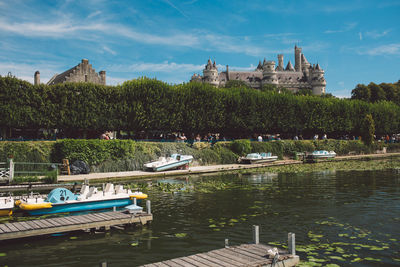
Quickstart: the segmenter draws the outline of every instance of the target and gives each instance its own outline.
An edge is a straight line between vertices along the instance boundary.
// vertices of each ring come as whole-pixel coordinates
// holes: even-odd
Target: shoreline
[[[229,164],[217,165],[195,166],[191,167],[187,170],[174,170],[158,172],[148,172],[139,170],[133,171],[99,173],[97,173],[74,175],[58,175],[58,182],[75,182],[89,180],[103,180],[119,178],[141,179],[146,178],[167,177],[194,174],[218,173],[223,172],[270,167],[292,165],[299,164],[303,164],[303,162],[299,160],[292,160],[289,159],[285,160],[280,160],[268,163],[250,164]],[[400,153],[386,153],[384,154],[368,154],[360,155],[338,156],[328,161],[337,161],[375,159],[383,159],[395,156],[400,156]]]

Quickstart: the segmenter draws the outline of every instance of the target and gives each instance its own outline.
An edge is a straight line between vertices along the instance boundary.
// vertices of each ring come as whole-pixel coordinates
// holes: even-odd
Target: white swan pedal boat
[[[270,153],[252,153],[248,154],[244,157],[239,158],[239,163],[250,164],[259,163],[272,162],[277,160],[279,158],[276,156],[272,156],[272,154]]]

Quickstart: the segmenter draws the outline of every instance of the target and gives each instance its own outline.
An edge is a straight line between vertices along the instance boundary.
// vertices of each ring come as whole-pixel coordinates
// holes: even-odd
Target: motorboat
[[[16,204],[21,210],[25,211],[31,215],[39,215],[66,212],[71,212],[93,210],[123,207],[133,204],[134,197],[139,204],[141,200],[147,198],[147,194],[138,191],[133,192],[129,189],[124,189],[122,185],[116,185],[114,188],[114,184],[108,183],[103,190],[99,190],[95,187],[90,187],[86,184],[82,185],[80,192],[76,194],[65,188],[59,188],[53,189],[45,198],[44,196],[31,194],[27,196],[23,196]]]
[[[14,198],[11,196],[0,196],[0,216],[8,216],[12,215],[13,210],[14,206]]]
[[[164,171],[174,169],[188,169],[189,165],[189,163],[193,161],[193,156],[189,155],[172,154],[170,157],[161,157],[156,161],[151,162],[147,163],[144,164],[144,169],[148,171],[153,171],[155,172],[160,171]]]
[[[337,155],[336,154],[334,151],[318,150],[319,151],[313,151],[312,154],[311,154],[314,159],[332,158],[333,158]]]
[[[239,163],[250,164],[259,163],[272,162],[277,160],[279,158],[276,156],[272,156],[272,153],[252,153],[248,154],[244,157],[240,157],[239,159]]]

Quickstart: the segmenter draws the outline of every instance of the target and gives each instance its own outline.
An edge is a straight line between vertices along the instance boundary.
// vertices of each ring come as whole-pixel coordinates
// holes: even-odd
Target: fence
[[[0,162],[0,182],[6,182],[10,183],[15,182],[36,182],[42,180],[46,182],[56,182],[58,174],[58,166],[61,164],[55,163],[43,163],[21,162],[14,162],[12,158],[7,162]]]

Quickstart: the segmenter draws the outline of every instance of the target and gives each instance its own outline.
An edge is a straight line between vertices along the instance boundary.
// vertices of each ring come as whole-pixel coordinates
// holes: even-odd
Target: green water
[[[154,189],[149,191],[154,220],[150,226],[138,227],[130,227],[124,230],[114,229],[106,232],[92,233],[77,232],[61,236],[51,236],[4,242],[0,243],[0,266],[98,266],[100,262],[107,261],[110,266],[134,266],[198,253],[224,247],[224,239],[228,238],[231,245],[252,242],[252,225],[260,225],[260,242],[280,246],[286,246],[288,232],[294,232],[296,236],[297,253],[301,258],[302,263],[323,266],[329,263],[341,266],[400,266],[400,174],[390,171],[346,171],[336,172],[330,171],[298,174],[277,174],[265,173],[246,175],[235,174],[164,180],[162,182],[187,184],[188,190],[175,193],[166,193]]]

